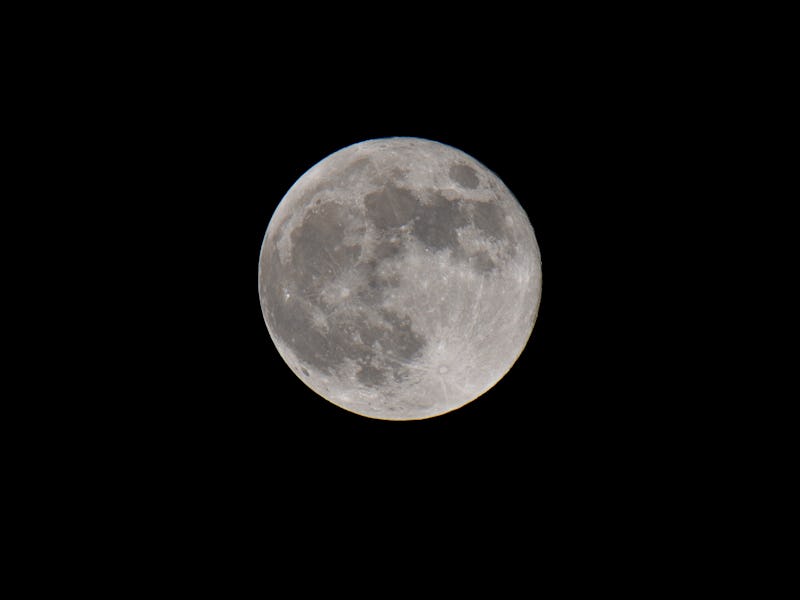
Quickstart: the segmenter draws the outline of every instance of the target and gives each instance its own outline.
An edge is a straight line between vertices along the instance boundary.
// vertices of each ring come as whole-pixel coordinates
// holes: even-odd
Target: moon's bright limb
[[[466,405],[496,384],[509,370],[526,346],[536,318],[541,294],[541,263],[538,245],[526,213],[498,177],[472,157],[452,147],[420,138],[388,138],[365,141],[339,150],[312,167],[289,190],[272,216],[263,242],[259,264],[259,296],[268,331],[282,358],[305,384],[332,403],[362,416],[392,420],[422,419],[439,415]]]

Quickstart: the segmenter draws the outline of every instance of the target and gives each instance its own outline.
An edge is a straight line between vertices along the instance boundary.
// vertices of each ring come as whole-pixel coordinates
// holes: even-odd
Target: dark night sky
[[[40,234],[48,259],[39,265],[47,277],[51,261],[68,266],[63,285],[49,285],[45,319],[75,323],[65,345],[82,359],[61,380],[45,368],[36,377],[56,380],[52,407],[24,398],[55,432],[44,463],[61,477],[43,497],[47,514],[60,502],[83,542],[83,513],[98,521],[105,537],[135,549],[131,569],[149,569],[142,557],[168,571],[182,559],[194,568],[186,580],[201,581],[226,557],[235,567],[225,589],[246,569],[269,585],[284,563],[307,574],[290,582],[327,584],[307,559],[344,559],[340,575],[351,580],[374,571],[394,585],[411,573],[436,573],[471,584],[487,558],[506,550],[498,582],[518,573],[526,590],[539,583],[537,570],[558,562],[565,581],[598,581],[573,563],[574,552],[608,558],[625,577],[651,558],[646,546],[691,529],[683,514],[691,513],[728,451],[707,434],[721,430],[712,381],[697,388],[687,375],[705,369],[702,323],[712,304],[696,310],[700,286],[683,274],[698,260],[686,251],[685,228],[715,184],[693,185],[693,176],[705,169],[713,136],[737,134],[727,123],[706,128],[722,101],[702,94],[726,49],[715,46],[706,63],[698,60],[684,27],[657,28],[665,16],[639,17],[630,10],[565,6],[560,17],[498,6],[448,13],[437,23],[429,9],[398,5],[351,18],[338,3],[330,16],[304,4],[296,17],[265,5],[257,17],[213,6],[84,20],[91,36],[63,27],[69,40],[44,56],[45,70],[30,75],[48,84],[39,101],[48,142],[30,139],[55,157],[77,158],[59,173],[42,175],[58,186],[54,204],[84,219],[85,231],[65,227],[70,242],[60,245]],[[312,165],[343,146],[382,136],[417,136],[449,144],[471,155],[499,175],[527,211],[542,255],[543,296],[531,340],[510,372],[481,398],[447,415],[413,423],[376,421],[344,411],[312,393],[290,372],[271,342],[261,313],[257,284],[259,250],[271,215],[288,188]],[[83,335],[84,315],[64,310],[52,290],[67,292],[102,330],[98,338]],[[622,561],[607,549],[616,540],[631,549]],[[86,344],[100,356],[84,359],[78,348]],[[442,557],[455,556],[458,570],[446,569]],[[703,520],[717,509],[710,503],[697,513]],[[679,538],[681,557],[695,540]],[[71,275],[88,271],[91,287]],[[717,267],[708,259],[698,279]],[[31,478],[48,480],[48,473],[31,470]],[[35,343],[50,348],[50,333]]]
[[[632,435],[624,424],[641,405],[631,399],[639,374],[629,371],[628,329],[621,326],[620,314],[630,317],[635,312],[628,279],[619,287],[620,272],[615,263],[629,251],[617,236],[634,170],[637,164],[635,132],[621,125],[619,107],[587,98],[591,85],[567,87],[512,81],[466,89],[440,82],[404,86],[390,79],[375,84],[341,81],[332,76],[313,86],[243,84],[221,100],[207,122],[196,120],[201,159],[188,170],[208,181],[199,187],[199,226],[191,235],[193,243],[203,245],[202,260],[190,272],[201,280],[199,312],[212,319],[211,332],[198,320],[189,336],[203,348],[197,367],[204,395],[202,420],[225,424],[229,442],[263,447],[322,464],[341,459],[340,469],[371,461],[418,463],[424,472],[437,470],[436,463],[471,470],[475,459],[526,470],[542,456],[558,456],[560,461],[575,453],[596,454],[598,446],[614,453],[620,434]],[[308,168],[337,149],[362,140],[394,134],[423,137],[453,145],[476,157],[501,177],[527,211],[536,232],[543,259],[543,295],[538,319],[528,346],[510,373],[481,398],[453,414],[423,422],[384,423],[349,414],[313,394],[287,369],[271,343],[261,316],[256,287],[259,249],[270,215],[291,184]]]
[[[644,163],[640,154],[638,117],[620,104],[625,94],[609,99],[600,92],[612,85],[587,67],[586,77],[533,67],[531,78],[483,75],[470,86],[404,70],[403,80],[345,69],[282,75],[268,71],[258,77],[248,63],[192,76],[157,112],[167,134],[156,154],[178,192],[161,205],[166,234],[178,227],[188,244],[172,253],[181,274],[169,282],[177,329],[185,336],[176,352],[191,388],[196,367],[205,409],[232,428],[240,427],[257,441],[261,427],[279,437],[296,435],[306,449],[318,447],[324,455],[344,440],[357,446],[360,435],[368,444],[411,444],[412,452],[453,452],[447,447],[479,439],[510,445],[513,456],[540,451],[545,442],[579,448],[586,438],[599,441],[598,422],[615,431],[620,391],[632,380],[624,361],[610,358],[621,349],[619,314],[634,312],[628,281],[622,294],[616,261],[630,254],[618,235],[621,222],[630,218],[628,201]],[[272,211],[293,182],[312,165],[339,148],[366,139],[397,135],[424,137],[459,147],[498,173],[527,211],[537,236],[543,259],[543,297],[531,342],[510,374],[482,398],[450,416],[422,423],[386,424],[342,412],[313,395],[286,369],[270,341],[260,313],[256,285],[259,248]]]
[[[119,427],[145,433],[153,461],[189,470],[188,478],[208,476],[254,490],[265,482],[280,491],[310,482],[322,492],[352,488],[358,497],[397,488],[425,499],[433,490],[458,489],[471,498],[491,487],[520,505],[534,501],[537,489],[526,485],[568,486],[575,477],[589,487],[617,474],[645,471],[664,457],[660,444],[682,403],[667,404],[670,380],[654,375],[646,341],[656,334],[646,300],[658,292],[643,245],[661,213],[669,213],[653,142],[667,135],[676,117],[650,100],[654,92],[641,62],[539,43],[489,55],[475,45],[468,60],[450,45],[411,56],[392,52],[379,67],[347,51],[288,60],[280,47],[229,35],[224,51],[215,46],[195,55],[177,52],[146,74],[147,86],[127,86],[123,116],[109,135],[129,138],[134,168],[125,172],[131,193],[129,215],[147,224],[146,236],[135,238],[146,263],[139,273],[147,284],[131,336],[147,336],[149,349],[131,382],[137,401],[125,406]],[[345,412],[312,393],[285,366],[270,340],[260,310],[257,288],[258,253],[270,216],[287,190],[308,168],[335,150],[362,140],[386,136],[417,136],[450,144],[472,155],[499,175],[529,214],[542,253],[543,291],[539,315],[529,344],[508,375],[480,399],[448,415],[420,422],[380,422]]]

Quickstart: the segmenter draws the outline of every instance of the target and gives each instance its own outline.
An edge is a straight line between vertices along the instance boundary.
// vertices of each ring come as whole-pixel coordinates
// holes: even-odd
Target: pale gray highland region
[[[299,378],[316,393],[344,409],[368,417],[391,420],[425,419],[460,408],[493,387],[512,367],[531,335],[541,296],[541,260],[531,223],[519,203],[496,175],[473,158],[453,147],[418,138],[388,138],[365,141],[333,153],[306,172],[289,190],[277,208],[266,231],[259,262],[259,296],[268,331],[280,355]]]

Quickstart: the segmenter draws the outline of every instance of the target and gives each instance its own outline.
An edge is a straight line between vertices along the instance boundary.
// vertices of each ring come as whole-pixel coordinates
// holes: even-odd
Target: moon
[[[397,137],[369,140],[343,148],[320,161],[299,178],[282,199],[268,224],[259,259],[259,297],[268,332],[279,354],[298,378],[316,393],[345,410],[370,418],[401,421],[433,418],[464,406],[488,391],[512,368],[531,336],[541,297],[541,262],[539,248],[528,215],[498,176],[466,153],[445,144],[419,138]]]

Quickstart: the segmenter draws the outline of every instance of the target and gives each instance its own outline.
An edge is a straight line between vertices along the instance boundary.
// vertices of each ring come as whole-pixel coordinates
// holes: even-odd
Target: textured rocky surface
[[[259,293],[268,330],[283,359],[311,389],[341,407],[365,416],[394,420],[428,418],[461,407],[493,386],[511,367],[530,337],[539,302],[541,286],[540,255],[531,224],[513,195],[491,171],[467,155],[451,147],[418,138],[391,138],[367,141],[338,151],[311,168],[287,193],[272,218],[263,243],[259,266]]]

